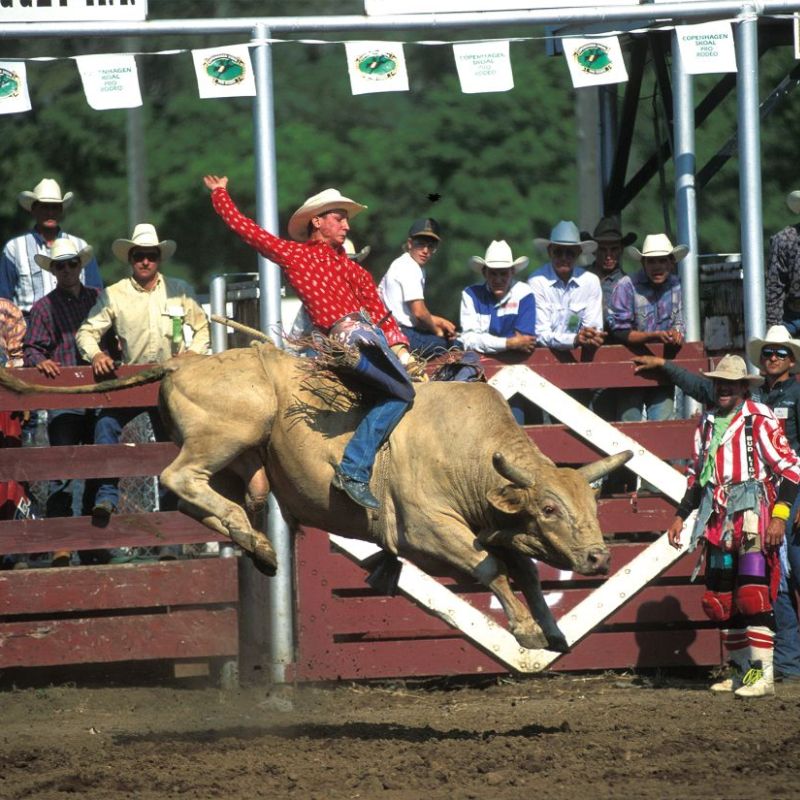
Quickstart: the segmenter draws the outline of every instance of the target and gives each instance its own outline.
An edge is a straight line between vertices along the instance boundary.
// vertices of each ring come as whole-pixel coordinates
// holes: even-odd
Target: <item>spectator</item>
[[[597,276],[576,265],[576,260],[582,253],[589,254],[596,252],[597,243],[593,241],[581,241],[578,229],[573,222],[561,220],[552,230],[549,239],[538,238],[533,241],[536,246],[546,251],[550,259],[527,280],[535,299],[537,344],[555,349],[570,349],[580,346],[600,346],[604,340],[601,285]]]
[[[439,223],[431,217],[415,220],[409,229],[403,255],[394,260],[379,284],[379,293],[388,310],[392,313],[409,342],[410,348],[425,358],[443,353],[456,344],[456,326],[445,318],[431,314],[424,299],[426,276],[425,267],[436,252],[441,240]]]
[[[24,346],[25,366],[32,366],[50,379],[60,376],[63,368],[86,364],[78,352],[75,337],[77,330],[97,300],[100,290],[84,286],[80,280],[81,270],[94,258],[92,249],[89,245],[78,250],[72,239],[66,237],[55,240],[49,256],[37,253],[33,258],[41,269],[55,276],[56,287],[32,305]],[[94,444],[95,413],[93,409],[63,409],[49,412],[47,430],[50,446]],[[78,498],[79,514],[88,515],[93,507],[97,481],[92,479],[80,482],[69,479],[50,480],[46,509],[46,517],[65,517],[73,515],[75,494],[82,483],[83,490]],[[90,550],[80,552],[81,564],[106,563],[111,555],[106,550]],[[53,555],[54,566],[67,566],[71,555],[64,550]]]
[[[175,241],[160,240],[153,224],[142,223],[136,226],[130,239],[116,239],[111,248],[117,258],[131,267],[131,276],[115,283],[102,292],[77,333],[77,345],[81,356],[92,364],[94,374],[98,379],[114,374],[115,360],[101,349],[101,339],[111,329],[116,333],[122,347],[122,364],[159,363],[188,352],[206,354],[209,344],[209,328],[206,316],[194,298],[194,292],[185,281],[164,276],[160,266],[173,255],[176,249]],[[105,409],[99,413],[95,429],[95,444],[114,444],[119,442],[124,425],[147,409],[137,408]],[[117,510],[119,495],[116,479],[100,479],[92,514],[98,519],[105,520]],[[157,414],[149,412],[156,441],[167,441],[168,437]],[[162,510],[175,502],[162,495]]]
[[[753,390],[753,399],[770,407],[782,426],[790,445],[796,454],[800,455],[800,385],[795,376],[800,366],[800,343],[790,337],[788,330],[783,326],[773,326],[768,331],[764,339],[752,338],[746,347],[751,363],[758,363],[765,380],[764,386]],[[800,631],[795,594],[800,588],[800,496],[797,497],[790,517],[792,521],[781,548],[781,582],[773,604],[776,630],[774,653],[775,679],[800,680]],[[652,356],[635,356],[636,372],[657,368],[662,369],[668,378],[689,396],[706,405],[714,403],[714,385],[712,380],[692,373],[660,357]],[[731,685],[731,680],[716,685],[720,692]]]
[[[71,191],[63,195],[59,185],[54,179],[44,178],[30,191],[24,191],[18,195],[18,203],[33,216],[34,224],[32,230],[7,242],[0,257],[0,297],[9,299],[22,310],[26,318],[33,304],[55,288],[57,279],[46,270],[42,270],[35,260],[37,254],[48,255],[55,241],[64,238],[71,240],[77,252],[86,247],[86,243],[83,239],[65,232],[60,226],[65,211],[74,199]],[[82,269],[80,278],[85,285],[99,289],[103,286],[96,260],[92,257]]]
[[[766,310],[767,326],[784,325],[792,336],[797,336],[800,331],[800,224],[788,225],[771,238],[766,274]],[[785,199],[792,214],[800,214],[800,191],[791,191]]]
[[[536,314],[533,294],[527,285],[514,280],[515,273],[526,268],[529,262],[527,257],[513,258],[510,246],[503,240],[491,242],[483,258],[474,255],[470,260],[470,266],[484,277],[484,282],[470,286],[462,292],[460,316],[461,340],[466,349],[491,354],[510,350],[531,354],[536,344],[535,330]],[[529,403],[519,393],[508,400],[515,418],[519,424],[525,424],[525,407]]]
[[[674,274],[675,264],[686,256],[689,248],[684,245],[673,246],[665,234],[651,234],[646,237],[641,251],[631,246],[627,252],[634,258],[642,262],[642,269],[632,276],[624,276],[619,282],[613,292],[609,310],[609,324],[614,338],[621,343],[636,345],[654,342],[678,346],[683,343],[684,329],[680,279]],[[648,420],[667,420],[674,415],[674,391],[672,387],[656,386],[629,390],[621,404],[619,417],[624,422],[641,421],[645,407]]]
[[[690,538],[690,551],[702,540],[705,549],[706,575],[702,607],[709,618],[718,624],[734,670],[732,681],[712,685],[712,691],[732,691],[739,697],[761,697],[774,694],[773,653],[775,622],[772,605],[780,576],[779,550],[800,480],[800,460],[790,445],[771,409],[750,399],[750,387],[762,383],[762,378],[748,374],[744,360],[738,356],[726,355],[706,377],[714,379],[715,406],[698,421],[686,492],[667,534],[670,544],[679,549],[683,523],[694,508],[699,510]]]

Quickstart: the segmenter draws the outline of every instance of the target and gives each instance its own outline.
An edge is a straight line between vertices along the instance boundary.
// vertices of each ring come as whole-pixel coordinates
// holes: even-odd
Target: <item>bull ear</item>
[[[520,513],[524,509],[525,503],[525,491],[517,487],[508,485],[502,487],[490,490],[487,494],[487,498],[490,504],[497,510],[503,513],[511,515]]]

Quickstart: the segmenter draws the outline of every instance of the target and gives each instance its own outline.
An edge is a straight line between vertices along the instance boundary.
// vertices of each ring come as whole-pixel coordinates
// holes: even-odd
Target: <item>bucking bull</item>
[[[453,567],[472,576],[495,593],[509,619],[509,628],[522,647],[565,651],[569,648],[544,600],[534,559],[585,575],[607,574],[610,557],[597,520],[595,496],[590,484],[624,463],[633,455],[627,451],[577,469],[559,468],[536,447],[514,420],[502,395],[484,383],[432,382],[418,385],[414,403],[376,459],[371,488],[382,505],[378,512],[364,510],[331,486],[333,471],[362,414],[358,394],[332,373],[315,368],[312,359],[297,358],[265,342],[211,356],[182,356],[132,377],[81,387],[46,387],[25,383],[2,369],[0,383],[15,391],[104,391],[160,379],[159,409],[170,435],[181,448],[178,456],[160,475],[164,484],[178,495],[181,510],[240,545],[267,574],[277,569],[274,549],[252,522],[272,490],[286,518],[351,538],[369,540],[433,573]],[[514,596],[509,580],[517,583],[534,615]]]

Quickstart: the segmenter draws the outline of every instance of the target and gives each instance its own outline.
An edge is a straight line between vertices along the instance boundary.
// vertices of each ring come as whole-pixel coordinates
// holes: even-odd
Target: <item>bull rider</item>
[[[372,494],[369,484],[376,453],[411,405],[415,392],[404,366],[411,359],[407,339],[382,302],[370,273],[348,257],[343,246],[350,227],[348,220],[367,208],[330,188],[308,198],[289,220],[288,231],[292,241],[275,236],[241,213],[227,192],[228,178],[207,174],[203,181],[211,193],[213,207],[229,228],[260,254],[279,266],[303,303],[314,326],[340,343],[358,348],[359,358],[353,369],[358,379],[377,392],[378,399],[367,411],[345,449],[340,463],[334,467],[333,486],[346,493],[353,502],[367,509],[379,509],[379,500]]]

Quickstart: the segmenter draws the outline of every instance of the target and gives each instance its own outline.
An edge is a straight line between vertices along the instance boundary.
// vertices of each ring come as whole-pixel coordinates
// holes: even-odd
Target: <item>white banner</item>
[[[369,93],[396,91],[409,91],[409,86],[403,47],[402,43],[367,41],[345,43],[346,54],[352,94],[357,95]]]
[[[0,61],[0,114],[6,114],[29,111],[32,109],[27,85],[26,66],[25,62]]]
[[[102,110],[139,107],[143,105],[138,78],[138,73],[135,57],[130,54],[96,54],[76,57],[85,95],[89,106],[95,110]]]
[[[574,88],[579,88],[625,82],[628,77],[618,37],[613,36],[593,39],[579,38],[563,38],[561,41],[565,57],[567,60]]]
[[[214,98],[256,96],[256,85],[250,57],[249,47],[245,45],[233,45],[231,46],[191,50],[198,84],[199,97],[203,99]]]
[[[147,17],[147,0],[83,0],[1,0],[0,5],[0,23],[13,22],[31,22],[35,23],[91,21],[144,21]]]
[[[737,71],[734,41],[731,23],[726,20],[695,25],[679,26],[675,28],[684,69],[688,74],[729,73]]]
[[[498,11],[508,10],[563,9],[567,4],[558,2],[558,0],[493,0],[490,5],[486,0],[365,0],[365,14],[373,16],[412,14],[452,13]],[[572,8],[592,6],[597,6],[597,0],[570,0],[568,7]],[[639,4],[639,0],[606,0],[602,5],[622,6],[626,5],[635,6]]]
[[[514,86],[510,58],[510,50],[508,41],[455,44],[452,46],[462,92],[467,93],[499,92],[511,90]]]

